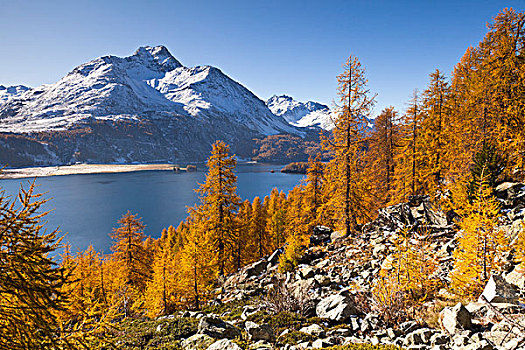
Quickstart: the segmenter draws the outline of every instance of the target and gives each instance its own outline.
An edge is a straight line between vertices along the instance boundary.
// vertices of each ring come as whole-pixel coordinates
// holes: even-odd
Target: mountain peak
[[[267,101],[267,105],[268,104],[272,102],[281,100],[282,101],[294,101],[293,97],[292,97],[288,95],[282,94],[280,95],[274,95],[270,97]]]
[[[167,71],[169,71],[182,66],[182,64],[176,59],[173,56],[165,46],[161,45],[157,46],[145,46],[139,47],[131,57],[139,57],[147,59],[152,59],[162,66],[166,68]]]
[[[266,103],[270,110],[276,115],[281,116],[291,124],[295,126],[304,127],[317,126],[327,130],[331,129],[333,126],[330,115],[331,112],[328,106],[316,102],[310,101],[305,103],[297,101],[290,96],[282,94],[284,95],[275,95],[269,98]]]

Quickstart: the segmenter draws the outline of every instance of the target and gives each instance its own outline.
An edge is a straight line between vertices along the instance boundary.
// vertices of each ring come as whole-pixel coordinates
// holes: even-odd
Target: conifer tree
[[[394,162],[396,166],[394,170],[394,202],[402,202],[407,201],[410,196],[421,194],[420,189],[421,155],[421,150],[422,146],[419,139],[421,119],[421,112],[420,99],[417,90],[415,90],[409,103],[409,106],[402,120],[399,130],[399,146],[395,149]]]
[[[485,143],[479,152],[475,155],[473,164],[470,171],[471,173],[471,178],[468,189],[470,200],[473,200],[479,190],[479,185],[483,180],[490,189],[492,195],[496,187],[498,179],[503,172],[504,168],[504,162],[494,145],[490,143]]]
[[[255,254],[255,245],[254,238],[250,233],[250,229],[252,213],[252,205],[249,200],[245,200],[241,205],[237,217],[237,225],[236,225],[238,232],[233,253],[234,265],[236,270],[240,269],[245,265],[253,261]]]
[[[270,238],[266,229],[266,214],[265,209],[258,196],[254,198],[252,205],[251,217],[250,234],[253,238],[255,243],[255,259],[260,258],[270,253],[271,249],[271,243]]]
[[[285,235],[285,224],[286,212],[284,203],[279,192],[277,188],[273,188],[270,195],[268,203],[266,223],[266,231],[271,242],[270,247],[272,251],[277,248],[281,247],[284,243],[286,238]]]
[[[490,104],[487,92],[486,79],[483,74],[480,74],[481,56],[479,50],[471,47],[466,50],[466,51],[460,62],[454,68],[452,83],[453,110],[452,110],[450,123],[453,129],[462,132],[451,132],[450,137],[451,141],[448,146],[447,150],[451,155],[454,162],[451,167],[460,177],[466,169],[464,165],[469,163],[472,159],[476,151],[480,149],[480,145],[494,141],[495,124],[489,112]]]
[[[438,69],[430,75],[431,80],[423,96],[423,116],[421,128],[422,132],[421,139],[425,148],[423,155],[424,165],[422,178],[424,179],[424,193],[433,194],[438,190],[442,189],[447,166],[449,160],[445,157],[447,145],[447,137],[448,133],[445,129],[451,114],[449,107],[450,87],[444,75]]]
[[[500,214],[498,202],[492,197],[490,188],[482,177],[474,200],[470,204],[466,194],[456,195],[458,208],[464,208],[457,210],[461,217],[459,224],[461,230],[458,242],[458,246],[454,252],[454,267],[451,274],[453,291],[465,297],[477,297],[482,291],[491,274],[500,270],[503,264],[502,256],[508,249],[508,243],[502,231],[497,228]]]
[[[430,299],[436,294],[441,285],[440,281],[436,274],[438,267],[436,255],[429,241],[429,233],[423,230],[416,234],[406,229],[401,231],[399,237],[394,241],[395,249],[393,255],[393,270],[385,273],[390,274],[409,296],[412,303],[421,303]]]
[[[116,268],[116,276],[115,280],[118,290],[116,297],[120,300],[120,306],[126,317],[139,307],[133,304],[140,302],[146,287],[147,282],[151,279],[151,257],[143,242],[145,238],[144,231],[144,225],[138,215],[132,213],[128,211],[118,222],[120,226],[114,229],[110,236],[114,241],[112,248],[113,253],[111,257]]]
[[[0,277],[0,349],[55,349],[68,346],[62,340],[59,313],[67,307],[68,300],[62,291],[68,283],[66,270],[55,263],[50,255],[60,244],[57,230],[46,232],[43,219],[47,213],[42,211],[42,206],[46,201],[42,199],[40,194],[34,194],[35,186],[33,182],[27,190],[21,187],[18,196],[19,205],[0,192],[0,266],[2,270]]]
[[[166,236],[166,239],[160,241],[160,245],[156,252],[153,265],[153,278],[148,282],[145,297],[145,307],[148,311],[149,316],[154,317],[170,314],[175,310],[177,303],[177,296],[180,297],[178,269],[180,263],[179,258],[176,254],[176,249],[170,246],[169,241]]]
[[[102,262],[99,254],[94,249],[91,244],[85,251],[79,251],[74,258],[70,257],[66,255],[62,262],[62,266],[67,269],[71,270],[72,283],[69,284],[68,289],[63,291],[69,296],[70,302],[68,306],[68,314],[73,317],[81,317],[86,309],[95,302],[103,299],[103,295],[104,291],[99,277],[99,267]]]
[[[100,344],[108,344],[109,342],[106,338],[108,329],[113,328],[111,324],[117,317],[116,308],[108,300],[107,291],[105,281],[104,262],[103,257],[90,246],[84,251],[79,251],[74,258],[69,254],[69,249],[62,254],[63,259],[61,265],[65,270],[70,271],[69,276],[70,283],[62,287],[62,292],[68,296],[68,305],[60,314],[60,320],[65,327],[64,338],[70,346],[86,348],[88,343],[95,341]]]
[[[394,148],[398,140],[397,113],[392,106],[384,109],[376,118],[374,122],[374,129],[368,138],[368,147],[367,158],[369,163],[368,170],[373,176],[374,189],[376,191],[380,207],[390,202],[393,189],[394,175]]]
[[[304,180],[305,212],[307,212],[309,225],[311,227],[321,223],[319,217],[320,209],[324,203],[325,199],[323,195],[324,177],[324,166],[320,159],[321,157],[319,154],[314,158],[310,156],[306,176]]]
[[[305,204],[304,185],[296,185],[288,194],[286,220],[287,226],[287,230],[300,232],[307,233],[308,231],[309,208],[304,205]]]
[[[182,292],[185,297],[186,304],[196,309],[200,309],[206,299],[215,279],[216,263],[211,257],[214,255],[213,249],[213,245],[210,241],[213,237],[204,233],[205,226],[202,219],[198,217],[200,211],[196,210],[192,210],[187,223],[188,228],[185,232],[184,245],[181,252],[180,281]]]
[[[525,109],[525,103],[523,99],[525,88],[523,84],[525,77],[523,73],[524,62],[522,58],[525,51],[525,13],[519,13],[512,9],[505,9],[494,18],[493,23],[489,25],[489,31],[480,45],[480,54],[483,60],[486,77],[486,84],[489,88],[490,100],[493,105],[492,110],[504,124],[512,129],[516,128],[522,128]]]
[[[282,272],[291,271],[298,265],[298,261],[303,254],[304,251],[309,242],[308,208],[304,207],[305,199],[303,192],[303,186],[300,185],[293,188],[288,194],[287,215],[287,230],[288,234],[286,239],[286,243],[284,253],[280,256],[279,270]]]
[[[452,145],[460,145],[459,150],[453,150],[459,164],[469,162],[475,153],[479,151],[485,143],[491,143],[498,146],[498,151],[509,163],[506,170],[508,176],[523,176],[525,149],[523,125],[525,124],[525,78],[523,57],[525,53],[525,13],[519,13],[512,9],[505,9],[494,18],[493,23],[489,24],[489,30],[482,42],[476,48],[469,48],[455,69],[453,82],[456,105],[454,113],[454,122],[456,133],[451,136],[456,136]]]
[[[362,172],[363,136],[360,129],[365,122],[364,117],[368,115],[374,103],[374,97],[370,97],[364,68],[356,57],[350,56],[343,67],[344,71],[338,78],[339,87],[338,91],[342,105],[340,114],[334,122],[335,126],[330,138],[324,138],[324,146],[326,150],[332,153],[333,158],[328,165],[327,174],[330,187],[326,189],[331,195],[330,206],[336,210],[337,219],[342,220],[342,227],[348,235],[356,227],[361,220],[368,218],[371,199],[368,195],[369,189]]]
[[[518,263],[522,270],[525,270],[525,221],[523,222],[522,223],[522,228],[521,230],[516,238],[515,247],[514,245],[515,253],[515,259],[517,263]]]
[[[167,243],[170,248],[173,249],[174,254],[177,254],[182,248],[184,244],[184,239],[183,241],[184,234],[188,229],[186,221],[182,221],[176,229],[172,226],[169,226],[166,235]]]
[[[298,264],[300,259],[309,243],[309,237],[298,230],[292,229],[291,233],[287,236],[284,252],[279,258],[279,272],[288,272],[292,271],[296,268]]]
[[[196,190],[200,195],[200,205],[193,210],[198,212],[197,216],[201,221],[202,229],[206,234],[216,253],[215,257],[217,265],[218,276],[222,276],[233,269],[231,259],[236,238],[235,217],[240,203],[240,199],[236,193],[236,184],[237,178],[234,173],[236,162],[235,156],[229,156],[229,148],[223,141],[216,141],[212,147],[212,153],[207,163],[208,169],[205,182]]]

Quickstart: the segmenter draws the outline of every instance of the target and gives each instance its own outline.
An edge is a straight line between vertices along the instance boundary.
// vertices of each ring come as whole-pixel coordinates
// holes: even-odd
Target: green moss
[[[309,334],[297,331],[291,331],[286,334],[278,338],[278,343],[285,345],[285,344],[296,345],[300,343],[308,341],[308,342],[312,342],[317,338]]]
[[[266,323],[270,325],[277,334],[281,333],[285,329],[294,329],[296,330],[308,323],[307,320],[303,317],[295,313],[289,312],[282,312],[275,314],[270,314],[264,311],[260,311],[248,317],[248,320],[259,324]]]
[[[177,318],[159,320],[139,319],[134,320],[128,319],[123,320],[119,325],[119,330],[111,336],[112,343],[116,344],[118,349],[128,350],[135,349],[155,349],[170,350],[181,349],[180,340],[189,337],[197,332],[198,324],[198,320],[190,317],[175,317]],[[160,325],[159,332],[156,331]]]
[[[160,333],[173,336],[177,339],[181,339],[189,337],[197,333],[199,320],[194,318],[186,317],[179,317],[171,319],[157,321],[158,324],[165,324],[163,325]]]
[[[306,323],[309,325],[313,324],[317,324],[321,326],[323,326],[323,323],[328,322],[328,321],[329,320],[318,317],[311,317],[306,320]],[[324,326],[323,328],[325,328]]]
[[[245,340],[239,339],[235,338],[237,339],[233,339],[232,342],[236,344],[242,349],[248,349],[249,343]]]
[[[331,327],[328,329],[331,330],[346,329],[351,328],[349,324],[345,323],[341,323],[343,324],[339,324]]]
[[[244,307],[249,303],[246,301],[234,301],[222,304],[204,307],[202,311],[207,314],[215,314],[220,315],[227,314],[222,318],[225,320],[230,321],[239,319],[242,314]]]
[[[383,345],[361,344],[347,344],[349,345],[340,346],[336,346],[328,348],[326,349],[329,350],[403,350],[400,347],[392,345]]]

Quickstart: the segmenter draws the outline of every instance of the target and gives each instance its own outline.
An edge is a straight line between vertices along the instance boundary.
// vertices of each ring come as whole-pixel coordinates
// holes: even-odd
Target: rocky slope
[[[234,152],[243,157],[249,157],[256,146],[254,139],[281,133],[304,136],[306,131],[291,125],[281,117],[273,114],[263,102],[247,89],[227,76],[217,68],[209,66],[185,67],[171,55],[164,46],[139,48],[133,55],[127,57],[105,56],[78,66],[57,83],[29,89],[22,87],[0,88],[0,163],[9,163],[13,165],[28,165],[79,162],[118,162],[195,161],[204,160],[209,152],[210,145],[218,138],[231,144]]]
[[[348,344],[365,343],[388,346],[395,345],[407,349],[457,350],[461,349],[480,350],[502,349],[525,350],[525,342],[525,271],[516,266],[509,255],[504,274],[492,276],[479,300],[464,305],[456,300],[444,289],[439,292],[438,299],[424,305],[416,321],[409,320],[393,324],[387,324],[384,317],[368,304],[372,282],[381,268],[388,269],[395,238],[403,227],[425,226],[440,266],[437,275],[445,282],[452,265],[452,255],[458,233],[456,227],[451,221],[452,215],[434,210],[427,197],[415,197],[410,202],[382,209],[377,219],[363,227],[363,233],[359,240],[353,241],[325,227],[316,227],[311,238],[311,243],[295,272],[278,274],[278,262],[281,250],[244,268],[239,272],[228,277],[215,292],[216,297],[208,308],[198,312],[187,312],[154,320],[158,334],[169,334],[172,322],[193,322],[193,330],[180,337],[175,343],[185,349],[284,349],[291,350],[325,348]],[[516,235],[524,218],[525,206],[525,185],[516,183],[504,183],[496,190],[505,215],[501,225],[511,240]],[[413,240],[421,239],[414,233]]]

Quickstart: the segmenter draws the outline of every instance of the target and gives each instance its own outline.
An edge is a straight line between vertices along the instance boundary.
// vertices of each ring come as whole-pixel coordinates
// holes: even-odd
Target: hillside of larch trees
[[[293,271],[315,225],[322,225],[343,231],[350,237],[359,237],[362,225],[375,218],[378,208],[407,201],[413,195],[429,195],[434,204],[447,212],[455,212],[457,225],[464,231],[456,252],[449,291],[467,299],[479,294],[491,272],[501,268],[499,256],[509,249],[514,249],[516,259],[525,265],[525,233],[512,248],[496,227],[499,213],[497,201],[493,197],[494,188],[503,181],[523,181],[525,166],[525,14],[507,8],[494,18],[482,42],[467,49],[449,77],[439,70],[430,73],[424,91],[414,91],[405,112],[386,107],[375,119],[375,130],[368,135],[358,132],[362,116],[369,116],[376,96],[368,90],[365,68],[356,56],[349,56],[338,77],[340,112],[330,137],[323,137],[323,150],[331,155],[331,161],[321,162],[319,157],[310,158],[307,174],[302,183],[286,194],[275,189],[266,197],[244,202],[236,193],[235,158],[225,143],[217,141],[212,148],[205,182],[198,186],[199,203],[188,209],[188,217],[176,227],[165,228],[157,240],[146,235],[139,214],[124,213],[111,234],[113,241],[110,254],[104,256],[91,248],[73,253],[54,233],[44,229],[45,214],[38,211],[43,202],[32,186],[21,190],[19,198],[0,197],[0,349],[58,349],[90,347],[94,342],[104,347],[105,335],[124,318],[158,317],[186,309],[199,309],[214,297],[214,291],[227,275],[285,245],[279,267],[280,271]],[[386,290],[405,289],[416,303],[432,298],[432,259],[424,254],[424,246],[415,254],[400,240],[397,278],[386,275],[377,281],[376,293]],[[48,254],[59,247],[64,251],[58,265]]]

